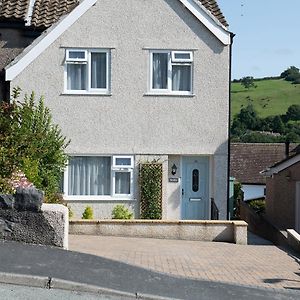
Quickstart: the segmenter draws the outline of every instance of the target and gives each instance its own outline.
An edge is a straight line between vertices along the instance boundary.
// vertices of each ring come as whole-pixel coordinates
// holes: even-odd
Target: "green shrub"
[[[132,219],[133,217],[133,213],[129,211],[130,210],[123,205],[117,205],[113,208],[112,215],[112,219]]]
[[[74,214],[73,210],[68,206],[67,205],[68,211],[69,219],[73,218]]]
[[[52,193],[50,194],[45,196],[44,201],[46,203],[59,204],[63,204],[65,203],[63,197],[64,196],[60,193]]]
[[[252,200],[247,202],[250,207],[257,213],[264,213],[265,211],[265,200],[263,199],[259,199],[257,200]]]
[[[17,101],[21,90],[18,88],[13,91],[11,103],[1,102],[0,105],[0,193],[7,189],[7,183],[14,173],[24,173],[27,179],[35,186],[39,189],[44,191],[46,196],[58,193],[60,181],[69,157],[63,152],[69,143],[62,134],[58,126],[52,122],[52,117],[49,109],[45,106],[43,97],[36,101],[33,91],[30,96],[25,95],[24,101],[21,102]]]
[[[85,210],[82,215],[82,219],[93,219],[93,211],[92,207],[88,206],[85,208]]]
[[[141,201],[141,219],[161,219],[162,215],[162,164],[156,162],[154,163],[145,163],[140,165],[140,179]]]

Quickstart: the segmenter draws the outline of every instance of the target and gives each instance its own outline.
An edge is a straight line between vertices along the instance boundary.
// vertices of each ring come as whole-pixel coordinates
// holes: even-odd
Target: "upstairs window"
[[[85,50],[81,49],[66,49],[65,72],[65,91],[68,93],[107,93],[109,89],[109,54],[108,50],[100,49]]]
[[[190,51],[151,51],[150,56],[150,62],[151,72],[150,70],[151,78],[150,87],[151,92],[165,93],[186,94],[192,94],[192,77],[193,57],[193,53]]]

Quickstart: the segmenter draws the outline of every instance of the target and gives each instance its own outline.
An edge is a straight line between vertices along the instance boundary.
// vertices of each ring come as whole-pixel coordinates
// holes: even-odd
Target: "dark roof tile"
[[[63,15],[68,13],[73,10],[75,6],[79,4],[79,0],[36,0],[34,4],[32,20],[31,24],[35,27],[48,28],[54,23]],[[0,19],[19,20],[24,22],[29,6],[30,0],[0,0]],[[198,0],[214,17],[218,19],[221,24],[227,27],[228,25],[225,18],[222,13],[218,5],[216,0]]]
[[[218,5],[216,0],[199,0],[200,2],[212,15],[218,19],[221,24],[227,27],[228,27],[228,24]]]
[[[8,19],[24,21],[26,14],[28,10],[29,1],[27,0],[0,0],[0,19]]]
[[[285,143],[232,143],[230,147],[230,175],[236,178],[240,182],[246,184],[265,184],[265,178],[259,173],[262,171],[280,161],[285,159]],[[291,144],[289,150],[292,151],[298,144]]]
[[[79,0],[36,0],[34,7],[31,24],[36,27],[45,27],[45,28],[49,27],[59,19],[63,15],[68,13],[73,10],[75,6],[77,6]]]

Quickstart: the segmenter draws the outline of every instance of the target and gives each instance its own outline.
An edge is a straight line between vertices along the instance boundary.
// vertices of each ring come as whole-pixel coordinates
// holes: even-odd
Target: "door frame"
[[[180,158],[180,167],[181,165],[180,172],[180,179],[181,177],[180,184],[180,188],[181,192],[180,193],[180,219],[183,220],[183,198],[182,191],[184,183],[183,171],[184,169],[184,158],[206,158],[207,160],[207,186],[208,184],[207,191],[207,198],[208,196],[207,203],[207,207],[206,216],[208,221],[211,217],[210,211],[211,209],[211,201],[210,197],[211,193],[211,183],[212,185],[211,176],[211,168],[212,160],[210,155],[182,155]]]

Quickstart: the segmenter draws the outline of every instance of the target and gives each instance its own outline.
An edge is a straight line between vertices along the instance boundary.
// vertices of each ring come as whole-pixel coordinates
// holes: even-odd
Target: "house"
[[[230,176],[234,177],[237,181],[241,183],[245,201],[265,197],[266,179],[260,172],[270,166],[288,157],[290,152],[296,147],[296,144],[274,143],[231,143],[230,148]]]
[[[45,96],[45,103],[51,110],[54,121],[60,125],[64,134],[72,140],[67,150],[70,157],[69,164],[64,175],[64,197],[78,218],[87,205],[93,207],[95,218],[110,218],[113,207],[117,204],[124,204],[139,218],[139,186],[138,181],[139,163],[157,161],[162,162],[162,219],[211,219],[211,198],[218,209],[220,219],[227,219],[228,163],[228,135],[230,64],[232,36],[228,29],[228,25],[215,0],[83,0],[79,2],[71,0],[52,1],[40,0],[5,0],[0,3],[3,18],[9,20],[11,15],[20,19],[23,35],[25,26],[44,31],[9,64],[5,68],[5,80],[2,84],[6,93],[11,92],[13,87],[20,86],[27,94],[33,90],[36,94]],[[56,15],[61,16],[57,21]]]
[[[266,177],[266,218],[280,230],[294,229],[300,234],[300,144],[292,153],[292,155],[268,168],[261,173]]]

